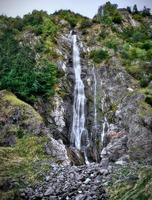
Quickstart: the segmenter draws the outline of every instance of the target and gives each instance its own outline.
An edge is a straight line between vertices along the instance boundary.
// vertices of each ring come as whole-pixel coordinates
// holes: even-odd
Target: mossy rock
[[[44,123],[42,118],[38,112],[30,105],[19,99],[12,93],[8,91],[4,90],[0,92],[0,125],[1,129],[0,138],[0,144],[3,145],[10,145],[15,143],[15,138],[17,137],[21,138],[24,135],[28,133],[37,135],[40,134],[44,134]]]

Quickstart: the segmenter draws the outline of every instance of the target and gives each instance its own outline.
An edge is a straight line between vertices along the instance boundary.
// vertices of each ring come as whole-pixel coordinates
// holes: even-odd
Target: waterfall
[[[101,138],[102,144],[104,141],[104,139],[105,135],[109,128],[109,124],[106,117],[104,117],[104,120],[102,126],[102,133]]]
[[[84,86],[83,82],[81,78],[81,72],[80,55],[79,48],[77,44],[77,36],[74,34],[73,36],[72,34],[73,52],[73,65],[75,76],[74,98],[73,109],[73,118],[72,129],[71,138],[71,142],[77,149],[82,150],[82,145],[85,150],[86,145],[87,147],[88,139],[87,131],[85,128],[85,115],[84,111],[86,96],[85,98]],[[82,144],[82,139],[84,140],[84,144]],[[83,135],[83,139],[82,137]]]
[[[97,106],[96,108],[97,104],[96,106],[97,96],[97,83],[95,69],[94,66],[92,71],[93,71],[94,86],[94,127],[97,128]]]
[[[104,115],[102,126],[102,130],[101,139],[102,144],[103,144],[105,135],[106,135],[106,133],[107,131],[108,133],[109,125],[106,115]],[[104,112],[104,107],[105,99],[103,98],[101,102],[102,112]]]

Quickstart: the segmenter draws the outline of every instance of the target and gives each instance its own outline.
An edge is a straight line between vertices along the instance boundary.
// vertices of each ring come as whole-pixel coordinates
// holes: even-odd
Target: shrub
[[[111,49],[114,49],[115,51],[118,50],[120,42],[119,44],[119,42],[117,38],[114,39],[110,38],[106,41],[105,45],[107,45],[105,46]]]
[[[134,14],[133,17],[133,19],[138,20],[136,21],[142,22],[143,18],[141,14],[137,13],[139,14]]]
[[[81,21],[80,28],[81,29],[83,29],[88,28],[92,26],[92,22],[88,19],[84,19]]]
[[[45,17],[43,18],[42,29],[42,33],[43,37],[45,37],[49,36],[51,39],[52,41],[53,39],[57,33],[58,28],[57,25],[55,25],[51,19],[47,17]]]
[[[90,58],[93,59],[94,62],[97,63],[101,63],[101,61],[106,60],[109,56],[108,51],[100,49],[98,50],[93,50],[90,54]]]
[[[147,75],[142,76],[141,80],[140,78],[140,86],[143,87],[147,87],[150,82],[152,79],[152,74]]]
[[[139,59],[145,60],[146,58],[146,51],[145,49],[141,49],[141,48],[129,45],[129,43],[127,43],[123,46],[122,53],[121,51],[122,56],[124,59],[128,59],[132,60]]]
[[[133,60],[136,59],[140,59],[145,60],[146,56],[146,51],[143,49],[141,49],[137,47],[130,47],[129,50],[128,55],[129,59]]]
[[[151,40],[148,40],[144,41],[142,44],[141,42],[140,48],[147,50],[150,50],[148,49],[152,48],[152,41]]]
[[[152,48],[147,51],[147,55],[146,55],[148,60],[151,60],[152,58]]]
[[[135,78],[139,80],[143,72],[143,70],[141,66],[137,65],[129,65],[131,66],[126,66],[126,68],[127,72],[133,76]]]
[[[145,102],[152,106],[152,96],[148,96],[145,98]]]

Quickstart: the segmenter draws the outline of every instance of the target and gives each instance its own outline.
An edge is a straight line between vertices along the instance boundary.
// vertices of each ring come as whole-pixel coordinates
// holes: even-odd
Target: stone
[[[87,184],[92,180],[88,178],[83,182],[86,184]]]
[[[52,138],[49,139],[51,140],[47,143],[46,148],[46,152],[57,160],[55,161],[63,165],[69,165],[70,163],[70,161],[68,157],[66,148],[62,141],[63,140],[58,140],[58,141]]]
[[[49,188],[48,188],[44,194],[44,196],[48,196],[54,193],[54,189],[51,187]]]

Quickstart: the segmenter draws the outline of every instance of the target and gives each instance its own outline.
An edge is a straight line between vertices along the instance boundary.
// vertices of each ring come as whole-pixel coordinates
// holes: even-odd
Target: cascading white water
[[[102,144],[103,144],[106,133],[107,131],[108,133],[109,125],[108,121],[105,115],[103,121],[102,125],[102,129],[101,140]],[[103,100],[101,102],[102,112],[104,112],[104,106],[105,100],[103,97]]]
[[[103,144],[104,138],[106,133],[108,128],[109,128],[109,124],[106,117],[104,117],[104,121],[102,125],[102,131],[101,140]]]
[[[93,70],[91,71],[93,71],[94,85],[94,127],[97,128],[97,109],[96,105],[97,97],[97,83],[95,69],[93,66]]]
[[[75,81],[74,94],[73,113],[73,120],[71,138],[71,143],[74,144],[77,149],[81,150],[81,146],[82,134],[87,134],[87,132],[85,128],[85,111],[84,113],[85,102],[86,96],[85,98],[84,86],[83,82],[81,78],[81,72],[80,55],[79,48],[77,44],[77,36],[74,34],[73,36],[72,34],[73,52],[73,65],[75,76]]]

